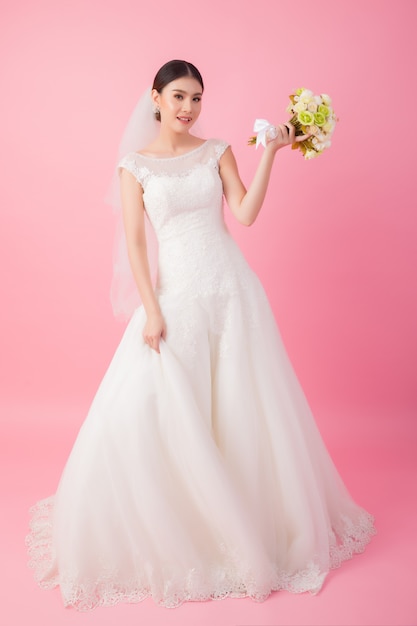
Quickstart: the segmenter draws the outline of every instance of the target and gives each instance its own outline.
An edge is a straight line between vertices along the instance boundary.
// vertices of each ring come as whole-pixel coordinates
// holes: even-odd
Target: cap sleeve
[[[225,141],[218,139],[220,140],[215,140],[215,142],[214,147],[217,160],[221,160],[220,159],[225,151],[229,146],[230,144]]]
[[[141,185],[143,184],[143,168],[139,166],[137,157],[136,153],[129,153],[120,160],[117,166],[117,170],[120,175],[122,169],[125,169],[130,172]]]

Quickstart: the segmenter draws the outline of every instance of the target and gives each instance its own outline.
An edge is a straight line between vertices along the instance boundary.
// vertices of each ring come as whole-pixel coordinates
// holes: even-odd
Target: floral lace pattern
[[[280,570],[279,566],[271,565],[268,585],[258,588],[256,580],[244,570],[240,571],[236,556],[226,555],[224,567],[215,567],[208,573],[205,568],[200,569],[197,563],[185,579],[176,580],[174,572],[171,580],[165,580],[162,587],[151,583],[155,578],[152,572],[143,568],[136,577],[125,581],[120,580],[120,573],[103,565],[102,573],[99,579],[85,581],[80,585],[78,572],[61,576],[57,574],[43,582],[53,559],[53,554],[51,538],[53,498],[49,498],[38,503],[31,511],[32,515],[31,532],[26,541],[31,559],[29,566],[35,570],[35,577],[43,588],[50,589],[60,585],[66,606],[71,606],[80,611],[86,611],[101,606],[109,606],[122,602],[136,603],[152,596],[156,603],[169,608],[174,608],[188,601],[220,600],[226,598],[238,598],[249,597],[258,602],[262,602],[274,591],[284,590],[294,593],[308,592],[315,594],[320,591],[327,573],[321,569],[318,563],[310,562],[301,570],[292,573]],[[363,551],[375,532],[372,516],[363,511],[355,525],[348,519],[341,519],[342,536],[337,536],[332,532],[328,540],[333,543],[330,552],[330,570],[339,567],[342,562]]]
[[[227,147],[227,143],[209,140],[197,148],[179,157],[163,159],[150,158],[134,153],[126,156],[118,165],[129,170],[143,187],[145,208],[157,236],[159,247],[158,274],[158,294],[186,295],[186,297],[225,293],[238,293],[245,284],[250,271],[240,251],[227,231],[223,217],[223,193],[221,180],[218,174],[218,161]]]
[[[226,555],[225,565],[208,572],[205,567],[201,569],[197,566],[189,571],[185,579],[177,580],[174,572],[171,579],[164,581],[162,587],[155,579],[154,572],[142,570],[138,572],[136,577],[129,580],[122,581],[118,572],[103,565],[102,574],[99,579],[84,581],[80,586],[78,573],[52,576],[44,583],[45,575],[50,567],[52,552],[51,531],[52,525],[53,497],[38,503],[32,510],[31,532],[26,541],[31,559],[29,566],[35,570],[35,578],[44,589],[51,589],[60,585],[66,606],[71,606],[80,611],[86,611],[101,606],[110,606],[121,602],[128,603],[138,603],[151,596],[156,603],[169,608],[175,608],[187,601],[202,601],[249,597],[261,603],[274,591],[284,590],[294,593],[308,592],[315,594],[319,592],[327,574],[318,563],[310,562],[304,569],[294,572],[283,571],[278,565],[271,565],[268,585],[259,588],[253,576],[245,570],[244,566],[240,568],[235,555]],[[363,511],[355,524],[349,519],[340,519],[340,527],[342,534],[338,536],[332,531],[329,536],[330,550],[330,570],[339,567],[342,562],[363,551],[375,533],[372,516]]]

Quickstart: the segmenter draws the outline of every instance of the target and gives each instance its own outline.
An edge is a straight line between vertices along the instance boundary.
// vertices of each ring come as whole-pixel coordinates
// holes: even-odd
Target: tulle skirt
[[[172,608],[185,601],[249,596],[261,602],[274,590],[285,589],[292,592],[319,591],[329,570],[363,549],[374,533],[373,518],[352,500],[335,468],[318,431],[308,405],[287,356],[262,287],[255,277],[251,290],[240,295],[185,298],[178,312],[178,299],[161,296],[160,301],[169,332],[158,355],[142,342],[145,313],[141,307],[135,312],[101,384],[69,458],[55,496],[40,502],[32,509],[31,532],[27,540],[38,584],[49,589],[59,584],[65,605],[84,610],[121,601],[136,602],[150,596],[159,604]]]

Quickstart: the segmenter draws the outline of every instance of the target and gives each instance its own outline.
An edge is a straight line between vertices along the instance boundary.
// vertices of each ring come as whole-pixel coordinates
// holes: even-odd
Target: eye
[[[180,100],[184,97],[180,94],[175,94],[175,95],[174,97]]]
[[[201,97],[197,96],[193,99],[193,101],[198,102],[202,101],[201,100]]]

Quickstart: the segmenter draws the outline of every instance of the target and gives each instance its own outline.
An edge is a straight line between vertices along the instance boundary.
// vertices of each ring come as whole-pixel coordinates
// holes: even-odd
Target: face
[[[155,90],[151,93],[155,104],[159,107],[161,116],[161,123],[169,126],[177,132],[183,132],[189,130],[198,118],[201,110],[202,89],[200,83],[195,79],[189,76],[177,79],[167,84],[160,94]]]

